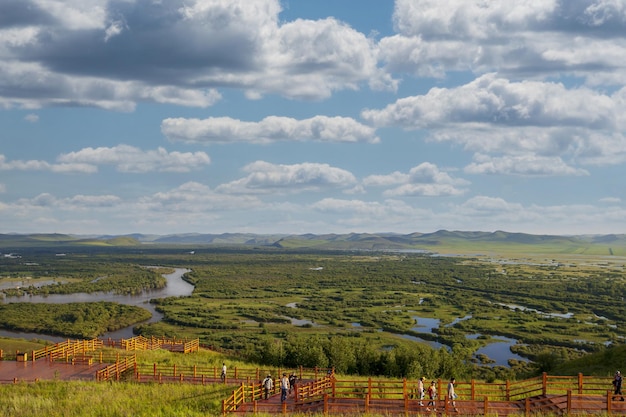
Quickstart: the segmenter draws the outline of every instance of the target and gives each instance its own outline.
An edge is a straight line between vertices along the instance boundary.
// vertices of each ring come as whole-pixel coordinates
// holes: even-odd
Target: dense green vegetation
[[[11,330],[51,334],[83,339],[95,338],[105,332],[120,329],[141,321],[149,319],[152,315],[146,310],[138,307],[106,302],[54,304],[43,304],[23,302],[21,303],[0,304],[0,327]]]
[[[458,377],[474,377],[484,379],[511,379],[550,369],[586,353],[604,350],[607,344],[621,344],[626,318],[623,258],[579,255],[512,257],[476,255],[470,257],[366,251],[346,252],[291,250],[262,247],[253,249],[138,246],[124,248],[74,247],[59,257],[56,248],[21,248],[18,258],[0,258],[0,282],[55,280],[54,285],[26,288],[31,293],[88,291],[105,282],[112,290],[127,293],[129,288],[151,288],[161,273],[144,267],[148,265],[190,268],[185,278],[196,287],[192,296],[152,300],[164,317],[163,321],[137,326],[136,331],[147,336],[198,337],[204,344],[229,349],[256,362],[277,365],[332,366],[349,373],[413,377],[422,373],[443,377],[452,372]],[[474,358],[473,352],[503,336],[518,340],[513,349],[534,362],[513,361],[509,367],[489,366],[489,358]],[[67,322],[80,324],[89,332],[110,329],[106,316],[101,322],[88,310],[76,317],[56,315],[51,324],[42,325],[35,331],[67,330]],[[437,319],[440,324],[430,333],[415,326],[420,318]],[[414,338],[441,343],[450,348],[434,350]],[[11,328],[18,329],[22,321],[9,311]],[[125,323],[138,322],[137,316]]]
[[[2,263],[2,276],[6,277],[15,283],[15,287],[3,290],[7,296],[62,294],[70,294],[82,292],[89,293],[102,291],[120,294],[136,294],[146,290],[163,288],[166,284],[161,271],[113,260],[108,261],[105,259],[95,260],[91,254],[72,254],[72,256],[47,253],[32,253],[31,255],[35,261],[26,262],[21,258],[5,258]],[[50,280],[49,285],[37,286],[37,281],[44,279]]]

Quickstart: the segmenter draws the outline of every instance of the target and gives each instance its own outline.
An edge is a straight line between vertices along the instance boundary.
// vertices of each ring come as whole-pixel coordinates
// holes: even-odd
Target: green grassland
[[[316,366],[333,366],[352,373],[397,376],[418,375],[430,365],[429,374],[501,379],[523,377],[588,354],[605,350],[607,344],[621,345],[626,324],[624,257],[602,254],[598,242],[587,244],[593,249],[584,249],[580,239],[545,239],[503,235],[491,236],[491,242],[481,242],[481,235],[430,236],[433,247],[446,248],[448,256],[381,250],[323,250],[306,248],[288,249],[276,247],[198,247],[172,246],[150,245],[112,247],[83,244],[63,247],[64,256],[57,256],[59,248],[42,245],[20,248],[20,258],[0,258],[0,283],[20,277],[58,280],[54,285],[19,289],[27,294],[88,292],[102,290],[130,293],[160,285],[159,272],[144,266],[180,267],[192,270],[184,278],[195,286],[192,296],[152,300],[164,317],[161,322],[136,326],[137,334],[200,339],[203,344],[229,350],[258,363]],[[515,351],[533,362],[516,362],[507,367],[479,366],[471,353],[502,336],[516,339]],[[439,319],[440,326],[431,333],[422,333],[414,329],[418,318]],[[90,313],[72,321],[91,331],[105,328]],[[411,340],[415,337],[446,344],[451,349],[435,351],[425,344]],[[20,321],[8,309],[6,318],[16,330]],[[63,316],[50,316],[63,332]],[[282,239],[283,246],[295,240]],[[320,239],[311,239],[310,244],[319,244]],[[382,239],[368,237],[370,243]],[[139,316],[127,323],[140,322]]]

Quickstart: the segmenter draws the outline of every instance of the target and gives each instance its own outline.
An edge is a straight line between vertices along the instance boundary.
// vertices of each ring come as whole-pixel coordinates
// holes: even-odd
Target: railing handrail
[[[610,385],[613,377],[585,376],[581,374],[574,376],[550,376],[545,373],[541,376],[518,381],[498,383],[488,383],[472,380],[455,384],[455,391],[459,396],[458,403],[482,404],[486,415],[491,406],[489,402],[496,402],[500,408],[513,409],[513,403],[525,402],[526,412],[537,412],[559,404],[562,409],[570,410],[574,409],[585,410],[579,405],[586,401],[597,409],[610,410],[611,404]],[[296,404],[301,406],[314,401],[323,400],[326,409],[328,398],[337,398],[361,400],[367,407],[375,401],[397,400],[398,407],[406,409],[410,395],[414,394],[417,380],[357,379],[338,379],[333,376],[326,376],[298,385],[296,391]],[[245,394],[251,390],[260,389],[257,384],[243,384],[227,399],[223,403],[223,413],[236,411],[243,402],[256,399]],[[447,388],[445,382],[436,378],[438,388],[437,401],[449,406],[446,400]]]

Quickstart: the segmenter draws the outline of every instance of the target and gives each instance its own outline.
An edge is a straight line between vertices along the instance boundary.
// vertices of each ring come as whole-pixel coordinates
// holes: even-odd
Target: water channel
[[[0,298],[0,303],[21,302],[44,303],[60,304],[74,302],[89,302],[106,301],[141,307],[151,312],[152,316],[149,320],[129,326],[125,328],[103,334],[98,337],[104,339],[108,338],[117,339],[134,337],[133,328],[138,324],[158,322],[162,319],[162,314],[156,311],[150,300],[160,298],[184,296],[192,295],[194,286],[183,280],[182,276],[191,270],[177,267],[172,273],[163,275],[167,281],[167,285],[163,289],[145,291],[137,295],[121,295],[108,292],[65,294],[52,294],[44,296],[34,296],[8,297]],[[527,360],[520,356],[512,353],[509,348],[518,342],[513,339],[502,337],[496,337],[497,341],[478,350],[475,354],[484,354],[494,361],[493,365],[508,366],[508,359]],[[65,337],[35,333],[18,332],[0,329],[0,336],[29,339],[43,339],[55,342],[64,341]],[[431,333],[440,326],[440,321],[436,319],[413,316],[417,325],[410,330],[420,333]],[[450,347],[435,341],[426,340],[412,335],[403,335],[404,338],[421,343],[425,343],[435,349],[446,348]],[[308,320],[300,320],[288,317],[294,326],[301,326],[307,324],[316,326],[316,324]],[[471,318],[471,316],[467,316],[457,319],[448,325],[453,325],[457,322]],[[289,303],[288,307],[297,308],[297,303]],[[360,323],[352,323],[353,327],[359,327]],[[476,337],[480,335],[470,335],[469,338]]]
[[[136,295],[123,295],[107,292],[64,294],[52,294],[44,296],[34,296],[8,297],[0,298],[0,303],[23,302],[58,304],[77,302],[91,302],[106,301],[141,307],[151,312],[152,317],[144,322],[135,324],[112,332],[108,332],[98,337],[102,339],[110,338],[117,339],[134,337],[133,328],[139,324],[158,322],[162,319],[162,314],[156,311],[150,300],[160,298],[186,296],[193,294],[194,286],[183,280],[183,275],[191,270],[177,267],[172,273],[162,275],[167,279],[167,284],[163,289],[145,291]],[[0,329],[0,336],[29,339],[43,339],[55,342],[68,340],[64,337],[34,333],[19,332]]]

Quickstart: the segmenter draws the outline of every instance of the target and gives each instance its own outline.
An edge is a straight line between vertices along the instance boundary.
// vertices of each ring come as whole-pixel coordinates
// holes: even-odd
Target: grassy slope
[[[577,375],[579,372],[585,375],[606,376],[612,376],[617,369],[623,371],[626,364],[626,346],[622,345],[610,348],[604,351],[587,355],[575,360],[567,362],[557,366],[551,373],[557,375]]]

